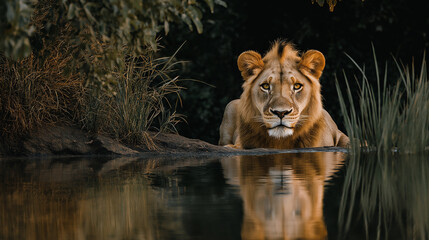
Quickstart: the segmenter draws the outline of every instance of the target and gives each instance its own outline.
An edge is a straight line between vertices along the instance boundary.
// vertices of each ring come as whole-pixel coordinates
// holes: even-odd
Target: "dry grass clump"
[[[125,67],[112,73],[113,78],[117,80],[117,84],[112,90],[112,92],[102,92],[96,95],[96,89],[88,89],[84,106],[84,116],[82,120],[85,128],[92,131],[105,133],[123,142],[135,145],[144,145],[150,149],[156,148],[149,135],[148,131],[163,132],[177,132],[175,126],[184,119],[182,115],[176,113],[175,109],[177,104],[180,99],[179,93],[183,88],[178,85],[179,77],[172,77],[177,65],[182,62],[174,61],[174,56],[166,58],[155,58],[153,51],[148,48],[144,55],[136,57],[127,57]]]
[[[28,57],[18,61],[12,61],[1,55],[0,56],[0,135],[3,141],[15,141],[32,129],[43,124],[52,124],[64,121],[68,122],[75,118],[81,103],[83,89],[82,82],[78,74],[64,74],[64,71],[68,66],[72,57],[63,55],[60,50],[63,46],[62,47],[61,43],[50,49],[51,55],[43,61],[38,58],[33,54]]]

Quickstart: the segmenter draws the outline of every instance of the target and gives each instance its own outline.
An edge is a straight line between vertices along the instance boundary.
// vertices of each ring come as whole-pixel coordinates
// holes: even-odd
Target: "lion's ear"
[[[259,74],[262,70],[264,66],[264,63],[262,59],[260,54],[254,51],[247,51],[245,52],[244,52],[239,56],[237,61],[238,67],[244,80],[246,80],[251,76]]]
[[[320,52],[316,50],[309,50],[303,54],[301,61],[299,64],[299,70],[305,75],[310,78],[314,78],[318,79],[321,77],[323,70],[325,66],[325,59],[324,55]]]

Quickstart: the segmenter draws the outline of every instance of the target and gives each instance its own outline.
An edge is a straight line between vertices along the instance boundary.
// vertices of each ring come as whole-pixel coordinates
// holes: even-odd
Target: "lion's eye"
[[[296,91],[301,89],[303,85],[299,83],[295,83],[293,87],[294,90]]]
[[[266,83],[264,83],[260,85],[263,90],[269,90],[270,88],[270,84]]]

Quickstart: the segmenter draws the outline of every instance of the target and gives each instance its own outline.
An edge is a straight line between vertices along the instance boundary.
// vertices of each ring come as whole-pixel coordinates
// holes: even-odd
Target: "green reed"
[[[375,79],[369,79],[365,71],[365,67],[361,67],[349,56],[361,75],[361,80],[355,77],[357,84],[357,89],[352,89],[350,85],[348,76],[344,73],[344,77],[346,85],[346,93],[344,97],[337,79],[336,86],[342,113],[344,117],[344,124],[348,135],[351,141],[350,144],[353,153],[355,153],[361,150],[370,151],[374,150],[379,151],[384,151],[417,152],[425,150],[429,143],[429,87],[426,62],[423,59],[420,72],[416,72],[414,63],[409,67],[402,65],[395,60],[397,70],[399,74],[399,78],[392,85],[392,80],[388,73],[387,63],[382,74],[376,56],[375,51],[373,51],[375,67]],[[357,99],[353,98],[354,94],[357,94]]]

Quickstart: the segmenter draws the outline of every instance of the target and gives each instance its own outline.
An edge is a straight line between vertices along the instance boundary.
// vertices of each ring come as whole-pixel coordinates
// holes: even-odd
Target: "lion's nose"
[[[272,113],[277,116],[281,119],[285,116],[291,113],[292,111],[292,109],[290,110],[281,111],[270,109],[271,113]]]

